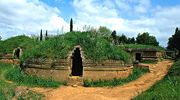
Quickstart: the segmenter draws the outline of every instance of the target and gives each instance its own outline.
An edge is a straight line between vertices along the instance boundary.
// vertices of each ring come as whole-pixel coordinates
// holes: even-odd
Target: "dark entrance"
[[[72,75],[75,76],[81,76],[82,74],[83,69],[82,64],[82,60],[79,48],[75,48],[77,49],[75,50],[72,58],[73,62],[72,60]]]
[[[141,53],[136,53],[136,61],[137,59],[140,63],[141,61]]]
[[[16,49],[18,50],[15,50],[15,52],[14,57],[15,55],[18,59],[20,54],[20,49]]]

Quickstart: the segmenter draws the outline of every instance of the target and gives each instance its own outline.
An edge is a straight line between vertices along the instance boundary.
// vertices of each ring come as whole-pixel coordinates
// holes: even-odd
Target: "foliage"
[[[91,32],[77,32],[73,31],[68,33],[56,36],[56,37],[51,38],[34,48],[28,50],[28,51],[25,52],[24,51],[22,56],[24,61],[28,59],[35,58],[41,58],[39,57],[46,58],[62,58],[66,59],[67,57],[68,52],[73,50],[75,45],[81,45],[83,48],[84,53],[86,58],[89,59],[99,60],[102,59],[109,59],[122,60],[126,62],[128,62],[131,57],[124,51],[119,47],[113,44],[105,39],[100,37],[98,34],[94,34]]]
[[[159,50],[166,50],[164,47],[158,46],[145,45],[141,44],[124,44],[124,47],[127,48],[155,48]]]
[[[2,38],[0,35],[0,42]]]
[[[45,40],[45,41],[50,38],[48,36],[48,31],[46,29]]]
[[[133,68],[133,73],[128,76],[128,78],[122,79],[118,79],[116,78],[111,81],[105,80],[100,80],[102,79],[98,80],[92,80],[90,83],[86,78],[84,81],[84,86],[87,87],[92,87],[90,86],[96,87],[111,86],[115,86],[122,85],[135,80],[142,76],[142,74],[149,72],[149,70],[143,69]]]
[[[162,100],[166,99],[173,100],[180,100],[180,88],[179,90],[180,86],[180,60],[176,61],[178,62],[175,62],[169,70],[169,71],[165,77],[160,81],[159,81],[151,87],[151,88],[144,92],[140,95],[132,99],[135,100],[140,100],[138,99],[145,100]]]
[[[70,32],[74,31],[73,30],[73,19],[71,17],[70,24]]]
[[[100,26],[98,30],[101,36],[104,37],[109,37],[111,35],[112,31],[105,26]]]
[[[43,37],[42,34],[42,30],[41,28],[40,35],[40,42],[41,42]]]
[[[156,39],[154,36],[150,36],[148,32],[146,32],[142,34],[139,33],[136,38],[136,43],[138,44],[142,44],[149,45],[158,46],[159,45],[159,41],[158,43]]]
[[[5,73],[5,78],[10,81],[16,82],[21,85],[31,86],[42,87],[46,87],[44,88],[49,87],[51,87],[56,88],[60,86],[61,85],[66,85],[66,82],[57,82],[52,79],[53,78],[45,79],[39,78],[35,76],[32,76],[31,74],[31,76],[24,74],[23,70],[20,70],[22,69],[18,66],[15,66],[15,67],[9,70]]]
[[[171,36],[168,40],[169,40],[168,43],[167,49],[173,50],[177,51],[175,50],[179,50],[180,52],[180,47],[179,43],[180,37],[180,31],[177,27],[175,32],[174,35]]]
[[[5,81],[4,80],[1,76],[0,79],[0,100],[11,100],[15,95],[14,91],[12,90],[18,86],[16,85],[14,85],[9,83]],[[35,100],[39,99],[38,100],[42,98],[43,97],[45,96],[40,93],[38,93],[34,91],[29,90],[28,95],[27,93],[26,97],[22,96],[17,97],[17,100]],[[2,74],[1,72],[7,71],[7,70],[11,69],[13,65],[11,64],[4,63],[0,63],[0,74]]]
[[[116,39],[116,31],[114,30],[111,35],[112,36],[115,41]]]
[[[151,64],[157,64],[157,62],[148,61],[144,61],[140,63]]]
[[[32,48],[39,44],[39,41],[35,41],[35,40],[29,37],[24,35],[19,35],[21,36],[12,37],[3,41],[0,42],[0,52],[7,53],[12,53],[15,48],[19,47],[23,49],[23,52],[30,48]]]
[[[126,35],[122,34],[118,39],[119,43],[128,44],[135,44],[135,40],[134,37],[130,38],[128,37],[127,39]]]

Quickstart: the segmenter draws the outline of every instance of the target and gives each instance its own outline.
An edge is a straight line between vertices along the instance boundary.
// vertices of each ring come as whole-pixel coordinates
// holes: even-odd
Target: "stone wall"
[[[34,75],[38,77],[41,77],[46,79],[48,78],[52,78],[56,81],[62,81],[66,80],[69,76],[70,72],[71,60],[65,59],[44,59],[41,58],[37,59],[33,59],[23,63],[23,68],[25,73],[29,75]]]
[[[93,80],[97,80],[101,79],[106,80],[104,79],[109,80],[111,80],[115,78],[124,78],[128,77],[130,73],[132,73],[133,68],[132,64],[125,64],[125,62],[124,61],[110,60],[101,60],[97,61],[88,59],[83,61],[83,77],[84,79],[88,79],[90,82],[93,78]]]
[[[47,79],[48,78],[52,78],[56,81],[64,81],[68,79],[70,77],[69,74],[71,74],[72,68],[72,59],[44,59],[41,58],[37,59],[32,59],[27,61],[23,63],[23,69],[25,73],[29,75],[33,75]],[[83,69],[83,73],[82,75],[84,79],[87,79],[91,81],[92,79],[96,80],[100,79],[104,79],[111,80],[115,78],[124,78],[128,77],[130,73],[132,73],[133,68],[132,64],[126,64],[122,61],[110,60],[102,60],[98,61],[87,59],[83,59],[82,61]]]

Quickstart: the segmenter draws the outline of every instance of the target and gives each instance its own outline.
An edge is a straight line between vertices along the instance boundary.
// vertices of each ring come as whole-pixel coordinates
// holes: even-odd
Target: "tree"
[[[177,27],[175,30],[174,36],[173,34],[168,40],[168,44],[167,49],[174,50],[179,50],[180,52],[180,47],[179,43],[180,39],[180,29],[179,31]]]
[[[70,24],[70,32],[73,31],[73,19],[71,17]]]
[[[47,30],[46,29],[45,40],[49,39]]]
[[[122,43],[126,44],[127,42],[127,38],[123,33],[122,35],[119,39],[119,42]]]
[[[105,26],[100,26],[98,30],[100,35],[103,37],[109,37],[111,35],[112,31]]]
[[[132,38],[128,38],[127,40],[127,44],[135,44],[135,38],[133,36]]]
[[[40,35],[40,43],[42,40],[42,30],[41,28]]]
[[[2,38],[0,35],[0,42]]]
[[[142,34],[138,33],[137,37],[136,38],[136,43],[139,44],[151,45],[158,46],[159,45],[159,41],[158,43],[156,39],[154,36],[150,36],[148,32],[146,32]]]
[[[116,31],[114,30],[111,35],[114,40],[116,40]]]

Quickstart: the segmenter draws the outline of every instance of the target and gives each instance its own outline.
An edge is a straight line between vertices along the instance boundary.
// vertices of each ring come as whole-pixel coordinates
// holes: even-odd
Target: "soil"
[[[44,94],[45,96],[45,97],[41,99],[46,100],[129,100],[134,97],[142,93],[142,91],[144,91],[148,89],[155,83],[163,78],[166,74],[168,70],[168,69],[174,62],[170,60],[166,59],[165,59],[161,62],[156,63],[158,64],[141,64],[144,65],[149,65],[150,71],[150,73],[147,73],[135,81],[128,83],[122,86],[118,86],[113,88],[107,87],[87,87],[79,86],[75,87],[69,86],[60,86],[60,87],[56,89],[50,88],[40,88],[34,87],[36,88],[31,88],[29,89]]]

